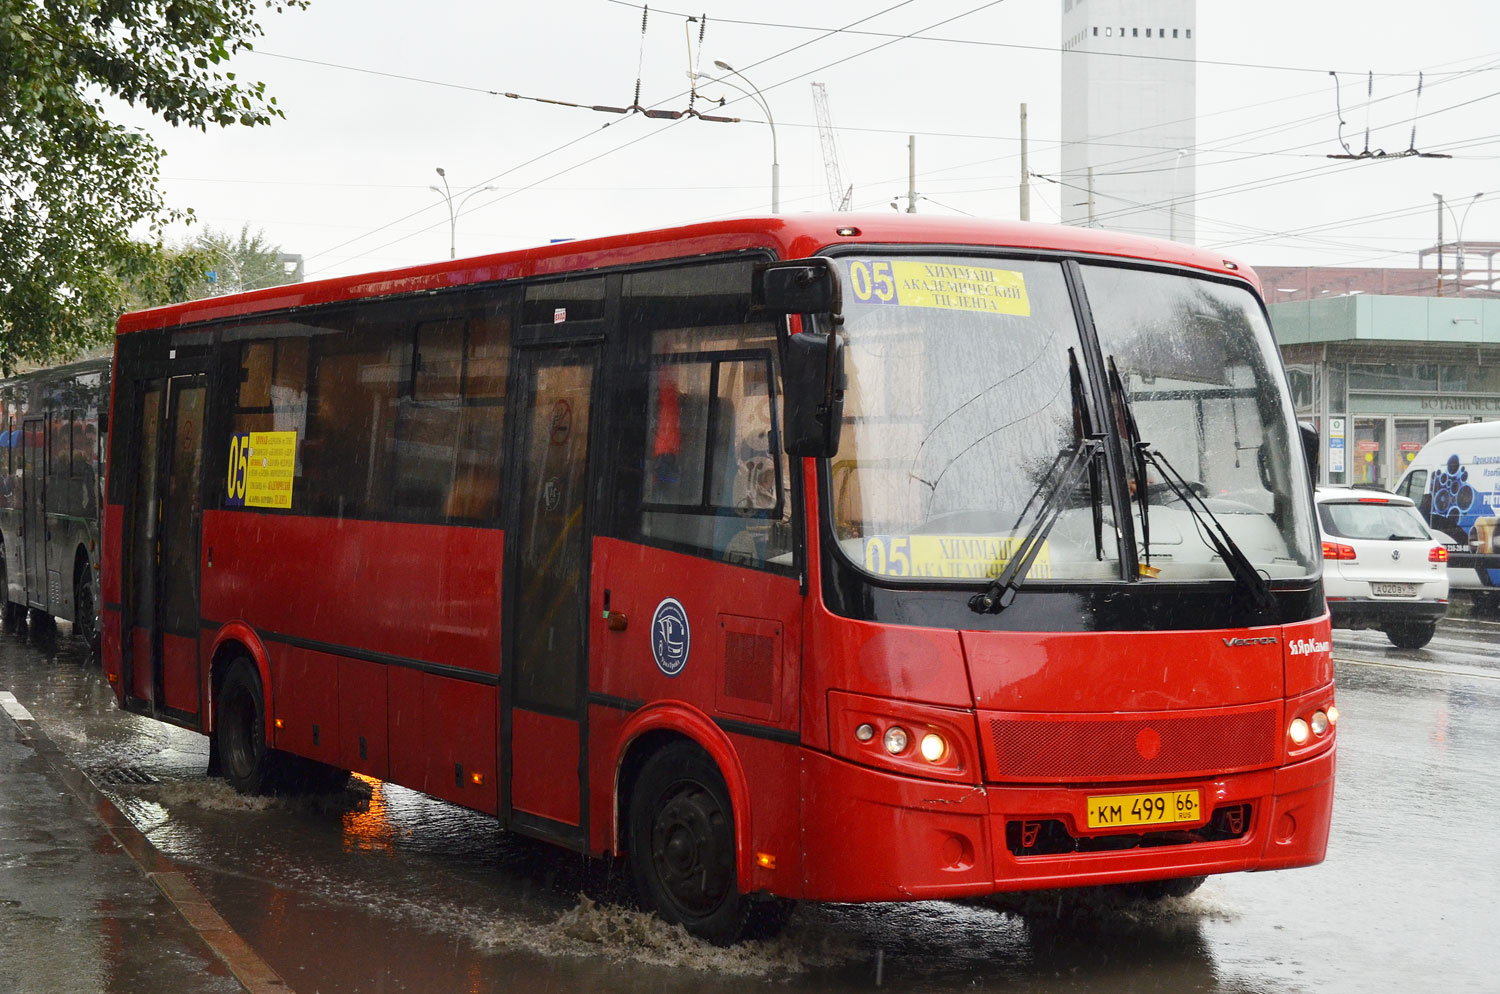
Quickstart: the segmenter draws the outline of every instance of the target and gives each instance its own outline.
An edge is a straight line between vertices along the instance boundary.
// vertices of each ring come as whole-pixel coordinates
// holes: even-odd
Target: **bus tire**
[[[248,795],[275,793],[280,787],[281,754],[269,746],[266,740],[264,696],[258,671],[247,657],[239,657],[231,662],[218,694],[213,737],[219,771],[237,792]]]
[[[84,560],[75,577],[74,588],[74,633],[86,643],[94,653],[98,653],[100,646],[100,628],[87,561]]]
[[[656,752],[644,763],[629,799],[629,863],[641,906],[670,924],[680,924],[691,934],[718,945],[728,945],[745,938],[764,938],[780,930],[793,906],[779,899],[756,900],[738,890],[734,816],[724,778],[712,760],[697,746],[678,741]]]

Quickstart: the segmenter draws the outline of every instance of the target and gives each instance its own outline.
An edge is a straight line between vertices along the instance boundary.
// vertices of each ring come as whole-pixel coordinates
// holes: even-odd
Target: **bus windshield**
[[[1291,409],[1267,324],[1252,294],[1244,289],[1174,274],[1094,265],[1079,267],[1101,359],[1118,371],[1120,388],[1113,393],[1089,381],[1085,344],[1060,261],[895,256],[840,259],[846,290],[846,423],[832,471],[834,525],[841,551],[865,571],[887,577],[951,582],[993,579],[1002,572],[1062,477],[1055,468],[1071,460],[1089,436],[1101,437],[1128,458],[1127,414],[1135,419],[1139,438],[1204,500],[1191,509],[1154,462],[1135,474],[1133,457],[1123,460],[1140,574],[1165,581],[1229,578],[1223,556],[1205,536],[1204,506],[1257,572],[1270,579],[1310,576],[1316,566],[1307,484],[1292,432]],[[1121,541],[1107,460],[1091,456],[1086,472],[1072,474],[1049,510],[1057,516],[1021,582],[1124,580]]]

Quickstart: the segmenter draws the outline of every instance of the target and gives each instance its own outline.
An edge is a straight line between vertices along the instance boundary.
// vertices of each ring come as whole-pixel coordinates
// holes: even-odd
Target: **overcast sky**
[[[456,225],[459,256],[578,237],[768,211],[772,134],[761,111],[729,86],[702,82],[697,108],[746,120],[733,124],[624,117],[506,97],[504,93],[589,104],[630,105],[640,73],[642,105],[683,109],[692,67],[716,76],[715,59],[730,63],[763,92],[776,121],[783,212],[829,209],[829,196],[810,83],[824,83],[855,208],[885,211],[907,190],[907,134],[917,134],[919,211],[1012,218],[1018,215],[1019,104],[1028,103],[1031,171],[1057,175],[1061,0],[876,0],[867,3],[703,0],[652,7],[643,50],[640,5],[598,0],[403,2],[396,0],[314,0],[309,10],[265,18],[267,34],[231,67],[247,78],[264,80],[287,114],[270,127],[202,133],[170,129],[122,111],[122,122],[147,126],[169,152],[162,171],[169,198],[215,228],[263,230],[269,241],[304,257],[310,279],[445,259],[451,233],[435,167],[444,167],[455,201],[468,198]],[[1464,223],[1465,241],[1500,239],[1500,5],[1490,0],[1262,0],[1253,4],[1202,0],[1197,12],[1197,202],[1197,239],[1258,265],[1410,265],[1436,238],[1436,191],[1461,214],[1474,192],[1484,192]],[[1341,149],[1332,69],[1341,84],[1345,143],[1393,152],[1415,146],[1454,158],[1340,162],[1325,157]],[[1033,187],[1032,220],[1056,221],[1063,189],[1039,179]],[[1373,70],[1375,102],[1366,102],[1366,72]],[[734,101],[722,109],[705,105],[722,94]],[[1427,74],[1419,101],[1416,72]]]

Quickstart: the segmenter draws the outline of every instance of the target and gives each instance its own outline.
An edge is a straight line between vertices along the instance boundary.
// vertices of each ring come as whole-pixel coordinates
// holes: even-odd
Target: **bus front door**
[[[206,374],[194,373],[144,381],[139,386],[139,461],[129,514],[126,545],[130,555],[130,587],[126,607],[126,704],[136,710],[192,727],[200,727],[202,703],[198,658],[199,619],[198,582],[203,421],[205,408]]]
[[[518,496],[506,540],[510,665],[502,686],[501,715],[503,806],[507,820],[516,828],[560,839],[581,841],[584,783],[582,700],[586,688],[589,519],[586,496],[590,477],[590,425],[600,352],[598,345],[575,345],[520,352],[522,395],[517,422]]]
[[[26,606],[44,610],[48,608],[45,593],[47,589],[47,525],[45,509],[45,494],[47,470],[46,447],[47,434],[44,418],[28,418],[23,421],[22,510],[22,546]]]

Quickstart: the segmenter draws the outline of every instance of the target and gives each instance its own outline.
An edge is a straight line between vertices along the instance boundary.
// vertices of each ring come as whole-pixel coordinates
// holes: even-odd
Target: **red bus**
[[[646,907],[717,942],[778,926],[792,900],[899,901],[1094,884],[1183,893],[1206,874],[1310,865],[1324,858],[1334,785],[1334,681],[1306,454],[1254,275],[1215,252],[1084,229],[907,216],[838,214],[720,221],[265,290],[127,314],[118,323],[103,581],[105,669],[123,707],[211,735],[211,769],[248,792],[360,772],[496,815],[503,828],[628,862]]]

